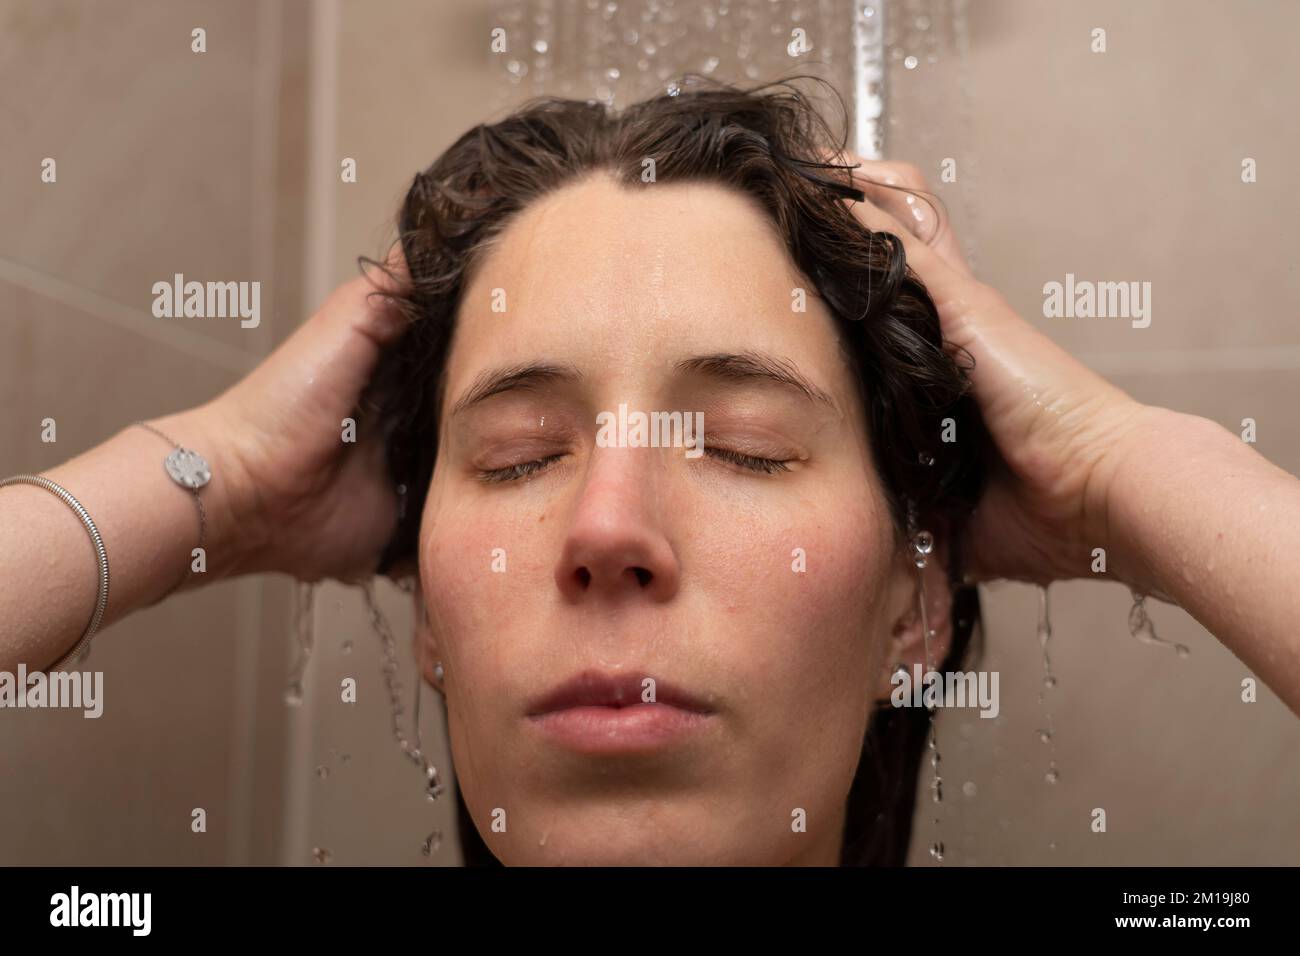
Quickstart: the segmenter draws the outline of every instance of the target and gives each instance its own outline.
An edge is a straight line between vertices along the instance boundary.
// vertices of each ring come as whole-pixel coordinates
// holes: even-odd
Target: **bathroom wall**
[[[106,439],[131,422],[205,402],[241,376],[293,329],[303,313],[304,202],[300,182],[304,162],[308,48],[306,4],[279,0],[215,4],[185,0],[97,3],[68,0],[0,1],[0,415],[0,473],[39,472]],[[90,721],[70,711],[6,710],[0,724],[0,864],[181,864],[274,863],[282,853],[286,728],[280,687],[287,664],[288,582],[278,576],[229,581],[173,597],[99,633],[86,666],[104,672],[104,716]],[[159,320],[152,315],[152,285],[177,273],[197,280],[261,281],[261,322],[245,329],[238,320]],[[56,443],[40,441],[45,417],[56,420]],[[191,832],[193,809],[206,811],[207,832]],[[206,53],[192,51],[192,30],[206,29]],[[53,157],[56,181],[41,182],[42,161]]]

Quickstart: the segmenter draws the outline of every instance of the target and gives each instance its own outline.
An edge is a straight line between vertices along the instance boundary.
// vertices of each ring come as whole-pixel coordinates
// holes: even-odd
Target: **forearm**
[[[1206,419],[1172,413],[1158,427],[1150,428],[1126,453],[1112,480],[1109,521],[1119,558],[1118,576],[1140,592],[1165,597],[1182,607],[1260,676],[1296,713],[1300,715],[1300,589],[1300,480],[1269,462],[1231,432]]]
[[[42,474],[77,497],[93,520],[104,542],[110,573],[109,593],[101,630],[135,610],[155,604],[177,587],[191,587],[235,573],[243,561],[249,539],[238,532],[239,515],[229,498],[220,438],[198,412],[184,412],[151,420],[165,435],[205,456],[212,467],[213,479],[200,490],[206,515],[205,572],[189,575],[193,550],[199,543],[199,516],[193,494],[171,480],[161,464],[171,449],[165,440],[141,427],[126,427],[109,440]],[[0,670],[13,671],[20,662],[32,669],[49,667],[74,646],[89,622],[98,597],[98,562],[88,531],[69,506],[48,490],[25,483],[0,488]]]

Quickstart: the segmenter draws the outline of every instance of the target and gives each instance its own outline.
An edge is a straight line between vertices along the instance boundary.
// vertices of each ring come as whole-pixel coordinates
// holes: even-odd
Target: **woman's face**
[[[888,694],[886,648],[914,607],[914,570],[896,548],[851,369],[840,352],[831,315],[792,262],[764,214],[739,193],[704,183],[624,187],[601,173],[550,194],[520,213],[485,255],[464,294],[449,362],[438,458],[420,531],[421,589],[429,614],[425,670],[442,661],[453,761],[469,811],[490,849],[505,864],[837,864],[845,806],[874,698]],[[633,413],[678,412],[695,427],[702,420],[703,448],[618,445],[619,406]],[[550,702],[545,699],[572,680],[595,696]],[[598,415],[616,421],[600,441]]]

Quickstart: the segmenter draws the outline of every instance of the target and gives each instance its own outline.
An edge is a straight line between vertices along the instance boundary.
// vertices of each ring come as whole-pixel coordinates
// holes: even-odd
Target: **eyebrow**
[[[792,362],[764,352],[746,351],[737,353],[717,353],[695,356],[677,362],[675,368],[678,373],[691,373],[736,383],[766,382],[794,389],[807,399],[838,411],[838,406],[830,395],[802,374]],[[582,373],[572,365],[532,362],[498,368],[482,372],[456,403],[451,412],[451,418],[495,395],[510,391],[533,389],[552,383],[575,383],[583,378]]]
[[[456,403],[451,412],[452,417],[493,396],[507,391],[537,388],[545,384],[558,382],[571,383],[579,381],[582,376],[575,366],[533,362],[499,368],[481,373]]]
[[[746,351],[738,353],[719,353],[693,357],[678,362],[676,367],[679,372],[691,372],[732,382],[768,382],[795,389],[806,398],[836,411],[838,407],[833,398],[801,373],[793,362],[764,352]]]

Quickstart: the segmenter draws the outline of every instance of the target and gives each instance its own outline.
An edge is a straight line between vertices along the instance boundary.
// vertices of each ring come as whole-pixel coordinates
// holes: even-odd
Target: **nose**
[[[602,599],[612,601],[643,599],[662,603],[676,595],[680,581],[680,566],[662,523],[664,511],[658,505],[652,455],[645,449],[610,448],[598,451],[580,494],[555,573],[556,583],[565,599],[571,602]]]

